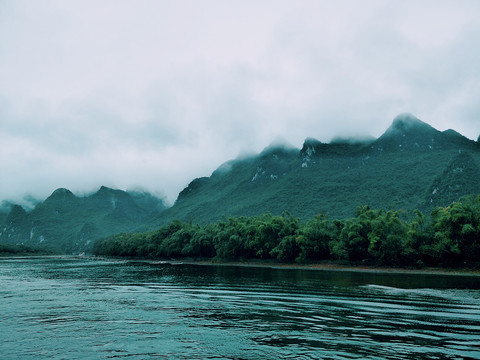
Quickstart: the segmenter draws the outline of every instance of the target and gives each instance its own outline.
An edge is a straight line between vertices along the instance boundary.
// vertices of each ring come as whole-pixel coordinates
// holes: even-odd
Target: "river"
[[[480,276],[470,276],[357,272],[182,264],[153,264],[145,262],[84,259],[64,257],[60,258],[0,259],[0,359],[104,359],[117,358],[140,359],[440,359],[480,359]]]

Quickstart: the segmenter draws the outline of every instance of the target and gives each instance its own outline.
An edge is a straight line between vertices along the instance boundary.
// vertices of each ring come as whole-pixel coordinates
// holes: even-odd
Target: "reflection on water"
[[[406,274],[383,274],[241,267],[152,264],[133,262],[65,258],[53,259],[0,260],[0,333],[3,339],[0,345],[0,358],[5,359],[30,358],[88,358],[233,359],[350,359],[355,358],[378,359],[480,359],[480,279],[473,276],[449,276]]]

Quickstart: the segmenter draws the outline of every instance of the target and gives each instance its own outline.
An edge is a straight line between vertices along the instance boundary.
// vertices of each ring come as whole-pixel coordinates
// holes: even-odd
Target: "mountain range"
[[[480,142],[471,140],[453,130],[439,131],[410,114],[398,115],[383,135],[376,139],[336,139],[327,144],[311,138],[306,139],[301,149],[284,146],[270,146],[259,154],[224,162],[209,176],[195,179],[181,192],[173,206],[167,208],[164,201],[148,193],[126,192],[103,187],[95,194],[85,197],[77,197],[67,189],[59,189],[43,202],[38,203],[33,210],[27,211],[18,205],[12,205],[8,212],[0,213],[0,243],[51,244],[68,253],[87,250],[93,241],[114,233],[152,230],[176,219],[197,223],[206,223],[230,216],[251,216],[269,212],[277,215],[287,210],[304,221],[320,213],[333,218],[345,218],[353,215],[358,205],[367,205],[373,208],[403,210],[407,213],[415,209],[427,212],[438,206],[445,206],[465,195],[480,193]]]
[[[3,218],[3,224],[0,228],[0,244],[20,244],[32,246],[45,246],[66,253],[78,253],[89,249],[94,241],[109,235],[117,233],[134,231],[140,226],[166,209],[165,201],[146,192],[116,190],[102,186],[98,191],[91,195],[82,197],[77,196],[67,189],[61,188],[56,190],[44,201],[37,204],[33,210],[27,212],[22,206],[13,204],[3,206],[4,211],[0,213]],[[5,211],[9,206],[9,212]]]
[[[301,149],[276,146],[267,148],[259,155],[227,162],[220,166],[211,176],[195,179],[180,193],[174,205],[160,215],[159,224],[176,218],[197,222],[208,222],[230,215],[254,215],[265,212],[278,214],[286,210],[303,219],[307,219],[319,213],[335,218],[351,217],[359,205],[368,205],[375,208],[430,211],[435,206],[444,206],[465,195],[480,192],[480,143],[469,139],[452,130],[439,131],[410,114],[403,114],[396,117],[384,134],[377,139],[370,140],[338,139],[327,144],[313,139],[307,139]]]

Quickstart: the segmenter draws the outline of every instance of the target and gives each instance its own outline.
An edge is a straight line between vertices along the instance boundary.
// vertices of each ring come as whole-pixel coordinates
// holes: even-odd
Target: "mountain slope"
[[[102,187],[94,194],[81,198],[66,189],[59,189],[29,212],[20,206],[3,202],[0,207],[0,243],[54,246],[68,253],[87,251],[96,239],[123,232],[149,231],[176,219],[198,223],[206,223],[230,216],[251,216],[265,213],[280,214],[286,210],[305,220],[321,213],[336,219],[353,216],[358,205],[368,205],[374,208],[412,210],[417,208],[427,213],[436,206],[445,206],[465,195],[480,193],[480,143],[468,139],[453,130],[439,131],[408,113],[395,118],[390,126],[380,138],[360,141],[338,139],[328,144],[308,138],[301,149],[273,145],[257,155],[225,162],[208,177],[195,178],[179,195],[174,205],[167,209],[162,200],[148,193],[139,191],[128,192]]]
[[[412,210],[416,207],[426,212],[438,205],[445,205],[461,196],[480,191],[477,178],[480,162],[480,143],[468,139],[452,130],[441,132],[409,114],[402,114],[395,118],[392,124],[382,136],[375,140],[354,142],[340,140],[327,144],[308,138],[301,149],[269,148],[260,154],[246,159],[230,161],[219,167],[211,176],[193,180],[179,195],[173,207],[162,213],[156,221],[156,226],[177,219],[203,223],[213,221],[228,215],[257,215],[264,212],[277,214],[287,210],[304,219],[322,213],[341,218],[353,215],[357,206],[363,204],[379,208]],[[458,162],[466,170],[447,177],[459,166]],[[439,187],[432,202],[428,195]]]
[[[59,249],[67,253],[81,252],[87,250],[95,240],[112,234],[134,230],[162,211],[166,208],[162,200],[147,193],[134,192],[130,193],[105,187],[101,187],[96,193],[85,197],[77,197],[71,191],[62,188],[54,191],[45,201],[38,204],[32,211],[28,212],[18,205],[12,206],[0,229],[0,243],[35,245],[45,245]]]

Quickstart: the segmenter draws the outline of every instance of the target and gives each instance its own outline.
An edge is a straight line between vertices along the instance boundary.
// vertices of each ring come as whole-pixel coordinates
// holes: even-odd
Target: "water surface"
[[[154,264],[138,262],[66,258],[9,259],[0,261],[0,359],[101,359],[118,358],[141,359],[454,359],[480,359],[480,278],[475,276],[388,274],[222,266]]]

